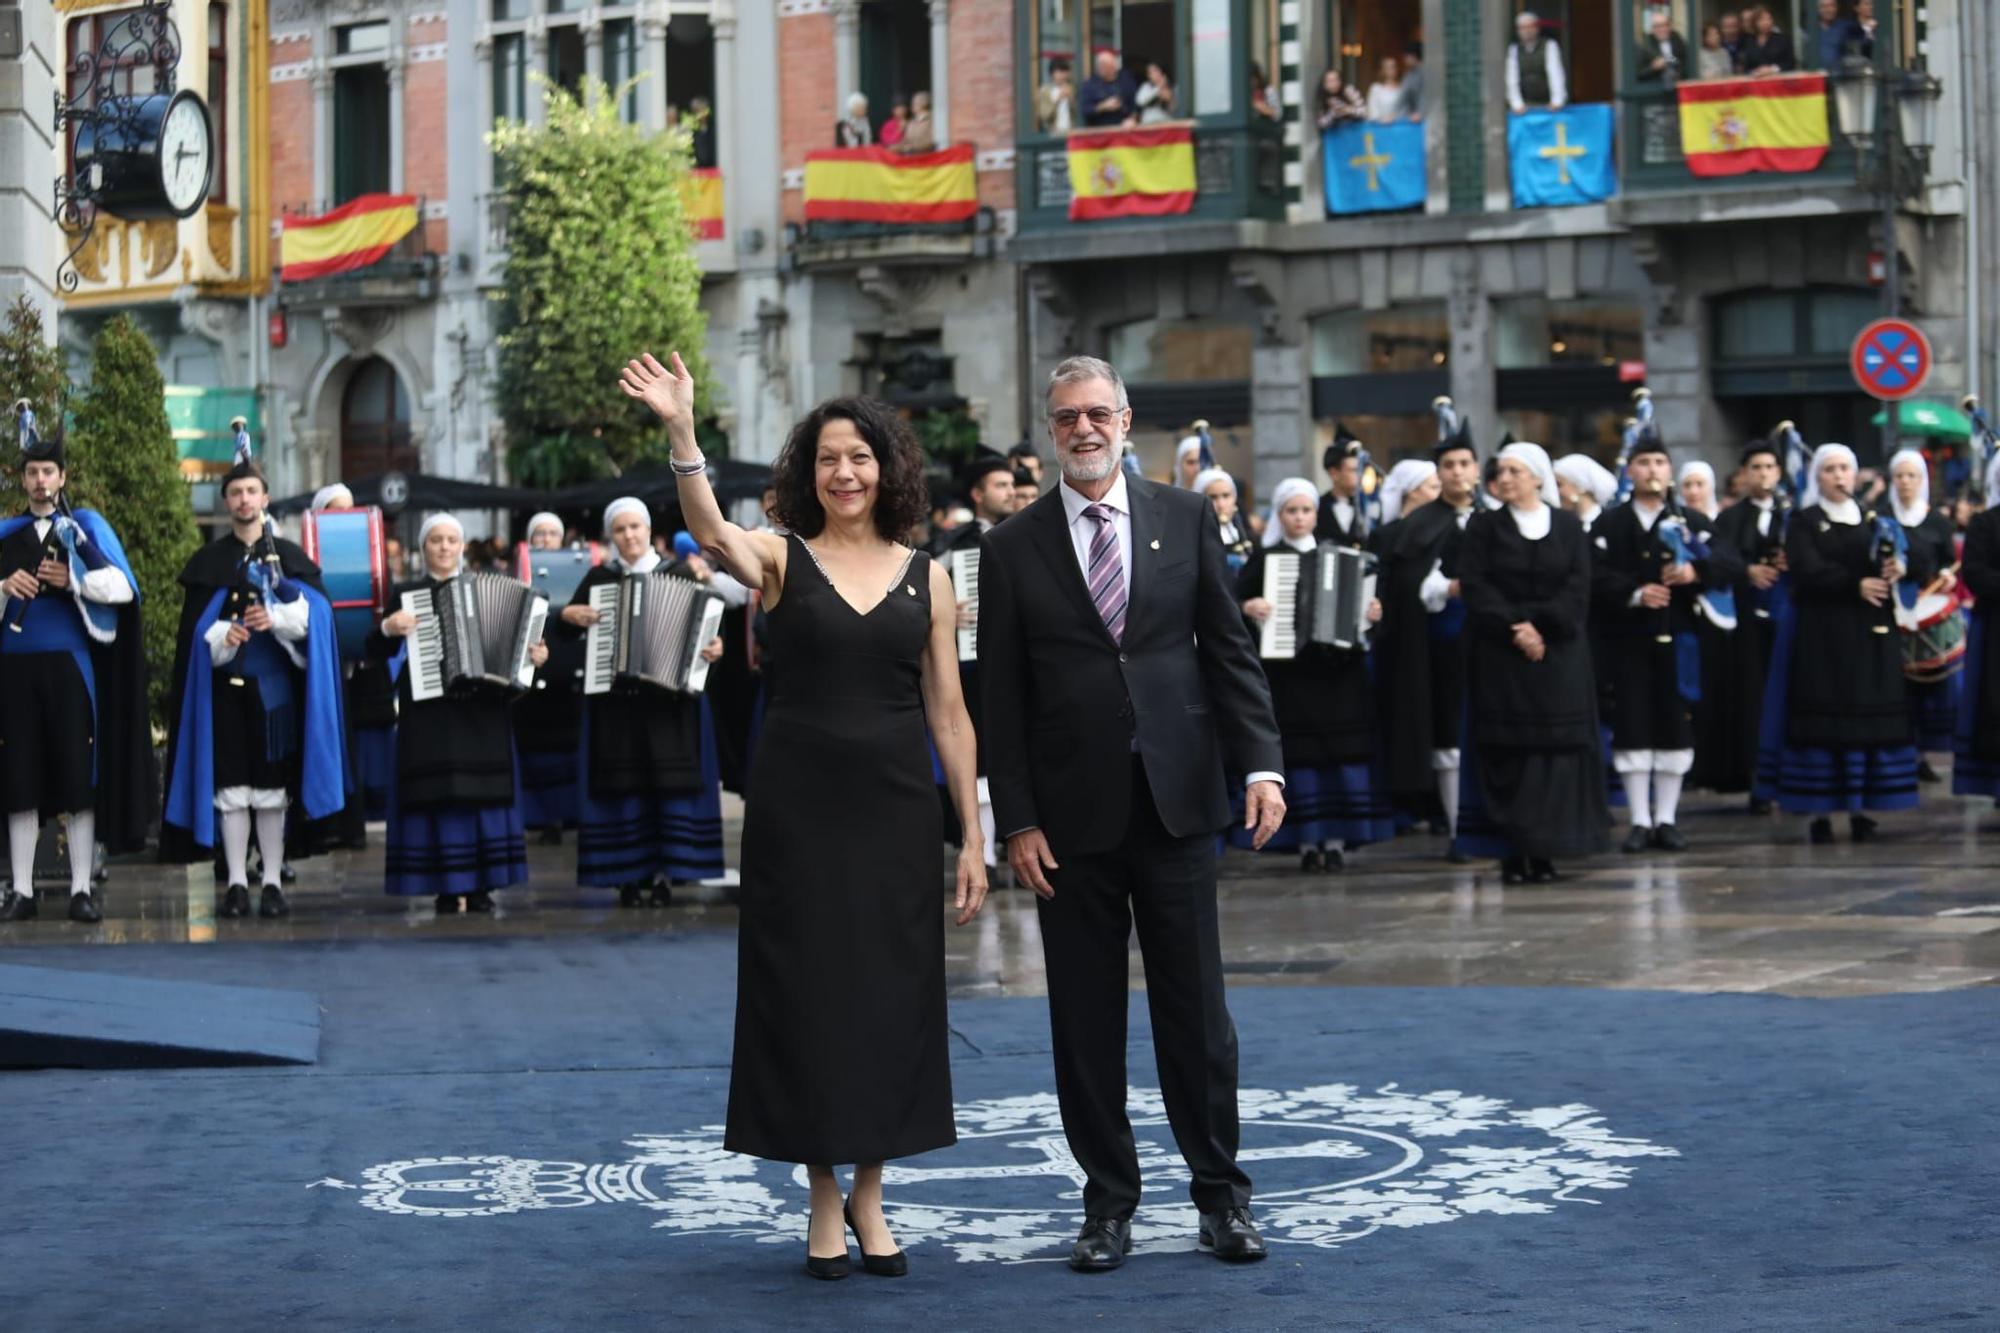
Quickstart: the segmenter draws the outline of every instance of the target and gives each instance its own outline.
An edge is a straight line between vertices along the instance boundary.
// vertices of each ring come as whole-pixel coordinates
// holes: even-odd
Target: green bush
[[[45,340],[40,312],[25,296],[18,297],[0,326],[0,409],[4,409],[4,465],[0,465],[0,515],[16,512],[23,504],[16,447],[16,425],[13,407],[20,398],[28,398],[35,412],[40,433],[53,435],[59,423],[69,382],[61,353]]]

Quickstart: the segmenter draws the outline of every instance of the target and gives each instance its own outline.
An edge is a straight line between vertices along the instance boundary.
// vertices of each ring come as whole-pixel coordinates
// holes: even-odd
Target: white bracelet
[[[693,461],[685,464],[679,459],[670,455],[669,463],[671,471],[677,476],[691,476],[702,475],[706,469],[705,457],[698,451]]]

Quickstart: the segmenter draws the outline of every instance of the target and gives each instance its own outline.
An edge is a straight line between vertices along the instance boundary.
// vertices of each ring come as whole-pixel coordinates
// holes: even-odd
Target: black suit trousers
[[[1190,1193],[1200,1211],[1214,1211],[1248,1204],[1252,1184],[1238,1166],[1237,1039],[1224,994],[1216,897],[1216,842],[1212,832],[1176,839],[1162,825],[1142,765],[1134,755],[1129,823],[1120,845],[1101,854],[1069,856],[1048,876],[1056,895],[1038,903],[1048,983],[1057,1088],[1067,1140],[1088,1181],[1083,1192],[1088,1216],[1129,1218],[1141,1198],[1141,1171],[1126,1106],[1128,942],[1135,921],[1143,957],[1159,1078],[1170,1126],[1192,1176]]]

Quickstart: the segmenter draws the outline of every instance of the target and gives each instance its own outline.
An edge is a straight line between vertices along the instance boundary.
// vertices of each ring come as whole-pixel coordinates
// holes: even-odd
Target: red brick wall
[[[955,142],[972,142],[981,153],[1012,147],[1015,129],[1015,14],[1010,0],[952,0],[949,11],[950,91],[949,109],[951,136]],[[982,172],[979,176],[980,203],[997,209],[1014,207],[1014,172],[1010,171]]]
[[[832,128],[839,115],[834,62],[834,21],[830,12],[778,18],[781,163],[784,170],[803,168],[807,150],[831,146]],[[795,189],[784,191],[784,214],[786,221],[803,221],[801,192]]]
[[[269,216],[276,224],[285,209],[311,205],[318,199],[313,155],[313,87],[309,78],[288,77],[270,82],[267,93],[269,159],[266,178]],[[269,45],[269,58],[273,71],[313,59],[315,53],[310,42],[288,41]],[[279,263],[279,244],[274,236],[268,240],[274,273]]]
[[[448,190],[447,135],[447,65],[442,59],[408,64],[405,68],[404,107],[404,191],[429,201],[443,201]],[[442,25],[428,25],[420,31],[437,31],[441,34]],[[462,168],[470,173],[475,167],[469,162]],[[477,115],[469,107],[466,115]]]

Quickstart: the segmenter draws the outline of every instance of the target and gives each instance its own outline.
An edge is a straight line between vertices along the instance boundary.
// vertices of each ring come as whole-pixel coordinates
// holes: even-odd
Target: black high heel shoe
[[[812,1278],[829,1281],[845,1279],[851,1271],[850,1257],[845,1247],[845,1233],[843,1232],[843,1250],[838,1256],[823,1258],[812,1255],[810,1248],[810,1227],[809,1223],[808,1250],[806,1261],[806,1271]],[[843,1217],[846,1218],[846,1206],[843,1200]]]
[[[906,1254],[900,1249],[886,1256],[871,1255],[866,1250],[848,1204],[843,1202],[843,1216],[848,1228],[854,1232],[857,1244],[861,1249],[863,1265],[866,1272],[874,1276],[897,1277],[905,1276],[908,1270]]]

